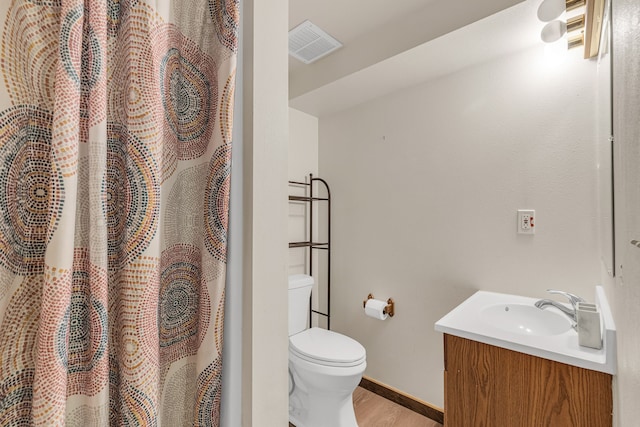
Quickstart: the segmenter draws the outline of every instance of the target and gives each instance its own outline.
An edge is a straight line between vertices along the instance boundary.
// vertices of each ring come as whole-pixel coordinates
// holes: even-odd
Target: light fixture
[[[543,22],[548,22],[558,18],[565,10],[570,11],[579,7],[586,5],[586,0],[543,0],[538,9],[537,15],[539,20]]]
[[[585,18],[584,13],[570,17],[566,21],[558,19],[565,11],[572,10],[585,5],[585,0],[543,0],[538,9],[537,15],[540,20],[546,23],[541,32],[541,39],[546,43],[553,43],[561,39],[565,34],[573,32],[584,27],[585,23]],[[584,38],[582,32],[569,38],[568,43],[569,48],[575,47],[584,44]]]

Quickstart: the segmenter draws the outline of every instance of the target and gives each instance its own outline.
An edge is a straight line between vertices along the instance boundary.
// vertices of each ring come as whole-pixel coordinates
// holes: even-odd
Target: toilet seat
[[[366,359],[366,352],[363,346],[355,340],[342,334],[315,327],[303,331],[290,337],[289,340],[289,347],[290,351],[300,358],[319,365],[338,367],[352,367],[362,364]]]

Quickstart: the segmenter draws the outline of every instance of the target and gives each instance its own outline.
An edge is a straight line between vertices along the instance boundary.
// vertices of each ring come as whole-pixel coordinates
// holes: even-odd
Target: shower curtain
[[[232,118],[239,0],[2,0],[0,7],[0,246],[0,426],[216,426],[219,421]]]

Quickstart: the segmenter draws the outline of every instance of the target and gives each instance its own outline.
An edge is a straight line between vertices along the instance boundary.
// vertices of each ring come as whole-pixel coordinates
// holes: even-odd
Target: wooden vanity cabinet
[[[612,375],[577,367],[446,334],[444,338],[445,370],[444,374],[445,394],[444,426],[449,427],[612,427]]]

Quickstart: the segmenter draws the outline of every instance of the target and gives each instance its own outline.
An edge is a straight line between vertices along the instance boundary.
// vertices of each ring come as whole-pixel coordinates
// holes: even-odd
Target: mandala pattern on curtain
[[[0,426],[218,426],[219,420],[231,149],[239,0],[5,0],[0,6],[0,74],[0,396]]]

